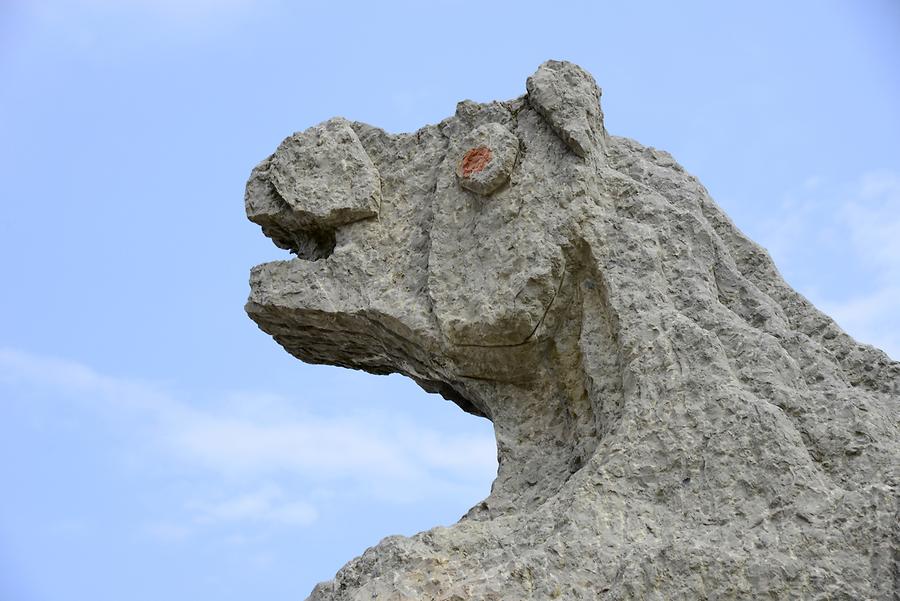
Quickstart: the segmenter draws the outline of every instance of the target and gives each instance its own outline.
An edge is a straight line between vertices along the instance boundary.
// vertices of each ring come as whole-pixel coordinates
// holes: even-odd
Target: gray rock
[[[281,247],[292,250],[304,258],[320,258],[330,252],[334,244],[333,230],[338,226],[376,216],[381,199],[379,174],[348,121],[341,118],[334,118],[320,125],[290,136],[278,148],[274,154],[254,169],[247,187],[246,206],[248,218],[262,226],[264,232]]]
[[[581,68],[571,63],[558,61],[546,61],[526,82],[529,102],[546,120],[567,145],[579,156],[584,157],[589,153],[605,148],[605,133],[600,102],[601,91],[591,76]]]
[[[301,256],[254,267],[247,313],[281,345],[302,361],[343,366],[379,374],[399,372],[494,425],[500,466],[489,496],[452,527],[383,540],[314,589],[311,601],[520,599],[891,599],[900,594],[898,480],[900,461],[900,365],[875,348],[857,343],[782,280],[767,253],[743,235],[713,202],[704,188],[666,153],[604,133],[597,85],[580,67],[551,60],[527,81],[528,95],[506,103],[459,103],[455,116],[411,134],[392,135],[368,125],[335,120],[290,138],[252,173],[247,190],[247,213],[277,243]],[[462,156],[484,142],[484,131],[513,135],[518,156],[482,186],[459,171]]]

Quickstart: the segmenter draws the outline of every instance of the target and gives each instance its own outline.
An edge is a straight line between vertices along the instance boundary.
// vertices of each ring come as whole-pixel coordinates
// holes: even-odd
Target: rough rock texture
[[[605,133],[597,86],[588,73],[569,63],[550,61],[528,79],[526,96],[508,102],[460,103],[454,116],[410,134],[392,135],[369,125],[335,120],[289,138],[254,170],[247,187],[247,212],[279,246],[294,250],[299,257],[253,268],[247,313],[287,351],[304,361],[407,376],[495,425],[500,470],[489,496],[452,527],[383,540],[314,589],[310,600],[733,599],[896,599],[900,593],[898,485],[900,458],[900,366],[879,350],[856,342],[783,281],[766,252],[743,235],[712,201],[704,188],[666,153]],[[482,148],[473,165],[496,177],[466,186],[479,171],[461,166],[472,149]]]

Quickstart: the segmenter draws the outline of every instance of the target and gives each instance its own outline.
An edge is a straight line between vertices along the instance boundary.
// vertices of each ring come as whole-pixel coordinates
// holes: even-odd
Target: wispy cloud
[[[401,503],[425,499],[432,495],[487,493],[485,485],[496,472],[495,443],[489,436],[450,436],[404,418],[385,419],[370,415],[325,416],[299,409],[287,400],[271,394],[223,394],[220,402],[199,407],[152,383],[107,376],[76,362],[0,348],[0,386],[29,390],[29,394],[77,404],[99,419],[114,420],[130,445],[138,445],[179,466],[202,470],[226,482],[258,482],[256,489],[234,491],[230,485],[207,497],[184,502],[193,516],[193,524],[150,523],[147,534],[158,539],[179,539],[196,525],[248,520],[304,527],[317,518],[312,491],[338,487],[383,501]],[[290,494],[269,482],[281,478],[302,482],[309,495]]]
[[[846,225],[851,250],[872,266],[876,280],[876,288],[867,293],[853,296],[846,300],[837,302],[825,301],[825,309],[850,332],[859,332],[862,338],[881,347],[893,357],[900,359],[900,270],[900,175],[889,172],[869,173],[861,178],[856,197],[843,204],[838,217]]]
[[[229,494],[227,490],[222,490],[212,498],[188,500],[184,505],[189,515],[186,519],[153,519],[146,521],[140,529],[140,533],[146,538],[162,543],[178,543],[189,540],[200,531],[208,528],[237,526],[239,532],[251,527],[270,525],[280,527],[303,527],[312,525],[318,518],[318,510],[311,502],[294,498],[277,485],[266,484],[254,490]],[[230,533],[224,540],[231,544],[242,544],[254,541],[246,535]]]
[[[851,186],[839,186],[820,177],[809,177],[799,189],[786,196],[777,211],[766,223],[759,240],[767,247],[779,266],[800,281],[799,288],[855,338],[883,349],[894,358],[900,358],[900,261],[900,175],[889,171],[865,173]]]
[[[318,513],[312,504],[304,501],[293,501],[288,498],[279,486],[269,485],[255,491],[215,502],[202,503],[196,507],[199,516],[198,520],[203,522],[263,521],[277,524],[305,526],[315,521]]]
[[[250,16],[265,14],[278,0],[28,0],[16,8],[15,17],[25,19],[19,23],[18,29],[30,31],[37,36],[36,41],[51,40],[53,44],[62,43],[79,52],[107,52],[129,41],[147,45],[151,39],[157,43],[162,35],[168,44],[177,41],[194,41],[231,30]]]
[[[31,4],[33,12],[44,18],[56,19],[62,14],[90,11],[96,14],[104,14],[112,16],[120,16],[136,13],[179,21],[209,19],[247,9],[259,4],[257,0],[77,0],[65,2],[58,0],[33,0]]]
[[[141,527],[141,534],[154,541],[166,543],[180,542],[188,539],[192,533],[191,529],[188,525],[167,521],[150,521]]]
[[[168,446],[187,459],[224,474],[271,474],[281,472],[295,472],[317,480],[348,479],[379,495],[401,500],[428,494],[423,488],[442,491],[454,483],[482,480],[496,471],[494,441],[483,437],[451,438],[401,419],[388,422],[375,416],[324,417],[307,414],[294,416],[287,421],[273,422],[262,416],[236,418],[232,416],[205,413],[193,415],[165,433]]]

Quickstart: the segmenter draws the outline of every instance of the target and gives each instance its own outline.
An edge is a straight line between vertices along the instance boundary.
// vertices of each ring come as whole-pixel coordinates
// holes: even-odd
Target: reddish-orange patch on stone
[[[492,153],[490,149],[484,146],[480,146],[469,150],[464,156],[460,164],[460,170],[463,177],[467,177],[475,173],[482,171],[490,162],[492,158]]]

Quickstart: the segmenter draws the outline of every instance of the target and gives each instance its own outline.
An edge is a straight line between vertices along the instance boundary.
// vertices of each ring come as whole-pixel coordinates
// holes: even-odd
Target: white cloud
[[[185,525],[168,521],[154,521],[145,525],[142,529],[142,533],[148,538],[154,541],[168,543],[181,542],[189,538],[192,533],[191,529]]]
[[[846,221],[857,250],[882,268],[891,277],[900,275],[900,176],[889,172],[867,173],[860,181],[857,197],[844,204],[841,215]]]
[[[450,437],[404,420],[389,421],[373,416],[355,416],[344,418],[296,415],[285,421],[271,422],[260,416],[237,418],[227,415],[200,414],[192,416],[167,432],[169,446],[184,457],[225,475],[297,473],[317,481],[348,481],[380,497],[406,501],[448,491],[458,486],[486,481],[496,473],[495,442],[487,437]]]
[[[281,475],[303,478],[313,489],[337,484],[391,501],[412,501],[449,492],[473,494],[496,474],[496,449],[492,437],[482,435],[450,436],[399,416],[388,418],[370,415],[324,416],[297,409],[285,399],[269,394],[227,394],[212,408],[202,409],[179,399],[154,384],[103,375],[80,363],[0,348],[0,382],[63,397],[91,409],[95,414],[129,430],[125,438],[142,437],[147,445],[182,465],[203,469],[227,479],[268,478]],[[309,515],[301,506],[268,506],[269,515],[302,522],[301,517]],[[268,503],[275,503],[270,490],[264,497]]]
[[[895,359],[900,359],[900,258],[900,175],[888,172],[868,173],[861,178],[856,195],[842,205],[838,218],[846,225],[850,250],[871,266],[876,278],[876,287],[869,292],[838,302],[825,301],[824,308],[848,331],[880,347]]]
[[[18,403],[40,422],[60,424],[75,417],[78,429],[102,434],[107,455],[119,457],[124,470],[156,482],[153,504],[132,503],[134,533],[144,540],[171,546],[209,537],[245,550],[262,548],[271,533],[313,526],[322,512],[335,503],[347,506],[373,503],[401,504],[436,499],[459,498],[470,504],[485,496],[496,472],[495,445],[489,434],[452,436],[403,417],[362,414],[324,417],[273,394],[225,393],[213,403],[191,403],[153,383],[108,376],[80,363],[0,347],[0,413],[5,403]],[[82,530],[67,526],[67,537]]]
[[[18,13],[24,19],[18,28],[27,38],[37,35],[30,43],[40,44],[49,39],[54,43],[65,43],[77,52],[102,55],[123,44],[137,44],[146,48],[149,43],[193,42],[233,30],[248,18],[266,14],[276,0],[29,0],[23,3]]]
[[[760,241],[771,253],[779,267],[798,276],[803,274],[800,290],[851,335],[859,340],[879,347],[895,359],[900,358],[900,269],[900,175],[887,171],[865,173],[850,187],[840,187],[816,177],[809,178],[793,193],[786,195],[779,208],[764,225]]]
[[[295,526],[305,526],[314,522],[318,516],[314,506],[305,501],[292,500],[285,495],[281,488],[273,485],[268,485],[255,491],[220,501],[202,503],[195,507],[199,514],[198,521],[203,522],[226,522],[243,521],[266,522]]]
[[[128,13],[138,13],[149,16],[153,16],[179,22],[191,20],[210,19],[248,9],[259,3],[259,0],[77,0],[71,1],[49,0],[39,0],[31,2],[31,7],[35,14],[46,20],[58,21],[62,17],[89,11],[95,14],[124,16]]]

